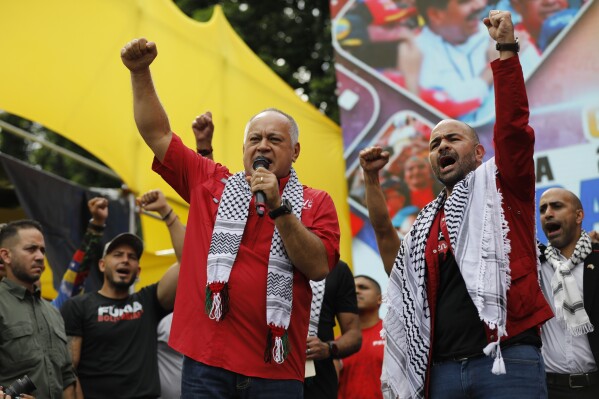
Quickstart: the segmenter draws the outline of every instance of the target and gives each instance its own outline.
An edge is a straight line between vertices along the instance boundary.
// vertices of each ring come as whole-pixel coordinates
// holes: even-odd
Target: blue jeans
[[[266,379],[241,375],[221,368],[209,366],[184,356],[181,386],[182,390],[181,399],[303,399],[303,382],[296,380],[284,380]]]
[[[494,358],[487,356],[482,356],[461,361],[447,361],[439,363],[433,363],[430,376],[430,399],[468,399],[472,398],[489,399],[547,399],[547,391],[544,364],[541,354],[540,349],[532,345],[515,345],[502,350],[506,371],[505,375],[495,375],[491,372]]]

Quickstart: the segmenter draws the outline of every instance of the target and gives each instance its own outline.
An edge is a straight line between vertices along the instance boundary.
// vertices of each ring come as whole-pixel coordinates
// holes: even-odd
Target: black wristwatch
[[[520,49],[520,44],[519,46],[518,38],[516,38],[514,43],[496,43],[496,50],[499,51],[512,51],[516,53],[518,53]]]
[[[274,220],[275,219],[280,216],[293,213],[292,212],[292,206],[289,200],[287,199],[282,199],[281,202],[281,206],[273,210],[269,211],[269,217]]]
[[[327,343],[329,347],[330,357],[334,359],[337,359],[339,354],[339,349],[335,341],[328,341]]]

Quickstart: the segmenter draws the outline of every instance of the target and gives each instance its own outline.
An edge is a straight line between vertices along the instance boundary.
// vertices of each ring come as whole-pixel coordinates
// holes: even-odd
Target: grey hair
[[[252,116],[246,125],[244,132],[244,142],[246,140],[251,122],[258,116],[266,112],[275,112],[283,116],[288,119],[290,127],[289,132],[291,139],[292,145],[298,144],[299,138],[299,128],[294,118],[290,115],[278,109],[272,107],[263,110]]]

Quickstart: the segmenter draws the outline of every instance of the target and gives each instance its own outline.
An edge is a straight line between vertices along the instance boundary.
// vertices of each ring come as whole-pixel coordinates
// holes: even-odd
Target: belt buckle
[[[587,385],[574,385],[572,379],[572,377],[586,377],[588,384],[588,375],[584,373],[578,373],[576,374],[569,374],[568,377],[568,383],[569,387],[573,389],[583,388]]]

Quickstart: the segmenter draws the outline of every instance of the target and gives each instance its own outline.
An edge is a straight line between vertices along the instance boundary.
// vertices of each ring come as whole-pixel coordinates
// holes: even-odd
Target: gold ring
[[[263,182],[263,178],[261,175],[260,180],[261,184]]]

